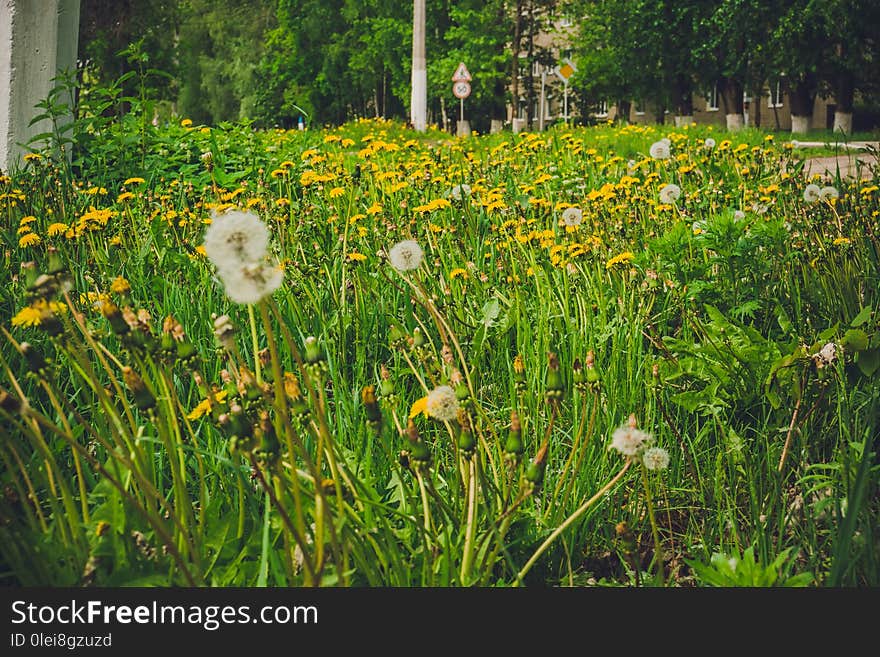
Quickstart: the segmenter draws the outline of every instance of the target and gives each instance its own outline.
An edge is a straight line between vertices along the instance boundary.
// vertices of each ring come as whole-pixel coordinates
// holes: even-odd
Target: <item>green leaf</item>
[[[852,321],[850,325],[852,327],[857,327],[861,326],[867,322],[871,318],[872,310],[871,306],[867,306],[861,309],[861,310]]]
[[[857,366],[864,376],[869,377],[873,376],[880,367],[880,348],[874,348],[860,352],[856,361]]]
[[[844,335],[841,341],[842,346],[847,350],[857,352],[864,351],[868,346],[868,336],[862,329],[848,329]]]

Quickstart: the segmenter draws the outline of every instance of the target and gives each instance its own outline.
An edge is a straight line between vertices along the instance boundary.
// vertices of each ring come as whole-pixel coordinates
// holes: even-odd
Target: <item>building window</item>
[[[608,116],[608,105],[607,101],[603,100],[597,104],[596,116],[600,118],[604,118]]]
[[[778,79],[771,82],[769,86],[768,103],[768,108],[779,108],[783,106],[782,88],[781,81]]]
[[[718,96],[718,87],[716,83],[709,92],[706,97],[706,111],[719,111]]]

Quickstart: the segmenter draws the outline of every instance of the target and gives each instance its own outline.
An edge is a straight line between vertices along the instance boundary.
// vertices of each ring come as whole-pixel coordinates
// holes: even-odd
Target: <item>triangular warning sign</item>
[[[461,62],[455,72],[452,78],[452,82],[470,82],[472,78],[467,68],[463,62]]]

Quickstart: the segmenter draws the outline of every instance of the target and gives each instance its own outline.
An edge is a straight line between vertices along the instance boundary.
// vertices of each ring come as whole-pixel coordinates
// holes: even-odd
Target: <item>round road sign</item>
[[[459,81],[453,84],[453,93],[457,98],[462,99],[466,98],[470,95],[471,91],[471,86],[468,82],[464,81]]]

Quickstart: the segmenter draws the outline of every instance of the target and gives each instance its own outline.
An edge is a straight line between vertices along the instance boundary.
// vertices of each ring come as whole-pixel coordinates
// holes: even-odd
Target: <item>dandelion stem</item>
[[[596,494],[590,498],[556,528],[541,545],[523,567],[516,576],[516,580],[515,585],[522,585],[522,580],[538,559],[557,538],[573,523],[619,481],[632,463],[628,460],[618,473],[601,489]]]

